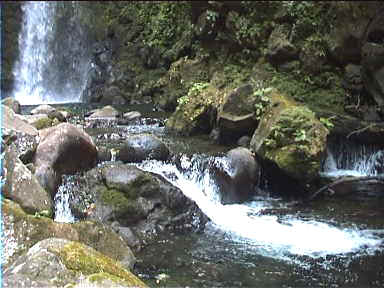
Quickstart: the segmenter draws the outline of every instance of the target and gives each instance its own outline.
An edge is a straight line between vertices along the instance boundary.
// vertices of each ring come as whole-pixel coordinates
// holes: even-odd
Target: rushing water
[[[20,49],[19,58],[15,65],[14,74],[15,81],[14,96],[21,104],[33,104],[67,102],[78,102],[85,84],[85,80],[89,62],[88,58],[87,45],[84,41],[85,37],[78,20],[78,11],[80,6],[75,2],[62,3],[51,1],[27,1],[21,6],[24,15],[21,32],[19,36],[19,45]]]
[[[55,209],[55,216],[54,221],[58,222],[67,223],[71,223],[75,222],[75,218],[71,210],[70,206],[70,202],[73,192],[75,184],[74,177],[70,176],[63,176],[63,183],[59,187],[57,192],[54,197]]]
[[[323,164],[323,174],[326,176],[337,177],[349,175],[350,176],[375,176],[383,173],[384,155],[384,151],[382,147],[378,147],[375,145],[365,145],[346,140],[341,141],[338,139],[328,145],[327,154]]]
[[[114,125],[110,128],[88,128],[87,131],[99,146],[117,147],[127,135],[149,133],[161,138],[168,145],[172,151],[181,155],[180,162],[177,168],[173,163],[150,160],[136,165],[141,169],[161,175],[183,191],[186,196],[194,200],[200,208],[211,219],[202,233],[183,234],[164,232],[155,242],[151,243],[135,254],[139,261],[134,271],[152,286],[162,285],[169,287],[382,287],[384,283],[384,206],[384,198],[379,193],[373,197],[332,199],[320,199],[310,203],[302,204],[265,196],[255,197],[252,201],[241,204],[221,205],[218,195],[219,191],[206,168],[205,161],[228,169],[224,153],[229,147],[215,146],[202,138],[176,137],[167,134],[160,119],[151,120],[145,112],[142,120],[127,126]],[[73,222],[73,216],[60,211],[70,211],[68,201],[77,184],[69,176],[56,197],[56,221]],[[338,169],[336,159],[332,165]],[[357,160],[371,159],[368,157]]]

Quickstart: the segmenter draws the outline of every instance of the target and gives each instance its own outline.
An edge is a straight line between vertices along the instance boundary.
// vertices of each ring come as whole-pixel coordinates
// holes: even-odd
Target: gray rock
[[[25,133],[34,136],[38,135],[38,130],[34,127],[24,122],[20,115],[15,114],[13,110],[6,106],[2,105],[2,119],[1,124],[2,128],[4,128],[8,129]]]
[[[39,114],[49,114],[49,113],[54,111],[57,110],[53,107],[49,105],[45,104],[44,104],[42,105],[41,105],[35,108],[30,112],[32,115]]]
[[[5,157],[2,169],[4,173],[3,174],[6,180],[2,190],[4,196],[20,204],[21,207],[27,212],[33,214],[45,210],[51,215],[53,211],[53,203],[50,194],[44,189],[36,178],[31,172],[19,159],[16,153],[14,144],[12,144],[5,149]]]
[[[164,161],[168,159],[170,153],[168,148],[161,140],[154,136],[144,134],[142,135],[129,136],[121,148],[118,154],[117,159],[125,162],[140,162],[147,159],[151,159],[160,160]]]

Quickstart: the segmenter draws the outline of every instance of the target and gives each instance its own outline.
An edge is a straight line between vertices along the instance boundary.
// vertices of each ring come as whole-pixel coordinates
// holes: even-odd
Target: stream
[[[167,115],[159,112],[153,112],[150,106],[119,107],[125,111],[132,110],[140,111],[143,115],[140,121],[125,125],[102,128],[86,128],[99,147],[116,148],[126,135],[146,133],[154,134],[167,144],[172,152],[181,155],[181,170],[174,163],[149,160],[135,165],[140,169],[161,175],[174,185],[181,189],[185,195],[195,201],[200,208],[211,220],[206,226],[203,232],[185,234],[165,232],[135,254],[138,260],[134,272],[151,286],[180,287],[382,287],[384,283],[384,243],[384,199],[381,186],[377,186],[377,193],[370,194],[358,193],[342,198],[323,198],[306,204],[263,196],[255,197],[250,203],[223,205],[219,202],[217,189],[201,162],[207,159],[225,167],[224,153],[233,147],[213,145],[206,136],[198,137],[181,137],[167,134],[163,125]],[[73,184],[70,180],[58,193],[57,198],[62,200],[59,205],[66,205]],[[62,207],[56,212],[58,222],[72,222],[70,216]],[[344,173],[333,164],[327,173],[334,175]],[[95,107],[86,107],[76,103],[72,108],[76,108],[81,113]],[[71,122],[79,124],[81,118],[74,117]],[[24,114],[33,107],[23,106]],[[354,169],[348,168],[345,175]],[[328,164],[333,159],[326,159]],[[61,104],[60,107],[70,104]]]

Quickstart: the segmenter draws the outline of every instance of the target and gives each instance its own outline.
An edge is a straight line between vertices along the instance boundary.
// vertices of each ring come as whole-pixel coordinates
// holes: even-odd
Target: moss
[[[46,118],[42,118],[37,120],[37,121],[32,124],[35,127],[39,130],[42,129],[46,128],[51,127],[53,123],[52,119],[51,119],[47,117]]]
[[[104,255],[77,242],[71,242],[60,249],[51,251],[59,256],[67,269],[81,273],[85,275],[89,275],[97,273],[104,273],[98,276],[94,276],[94,278],[99,279],[103,276],[108,276],[108,274],[112,275],[113,279],[120,278],[124,280],[127,284],[139,287],[147,287],[142,281],[130,272],[124,269],[123,266],[114,260]]]
[[[131,220],[140,219],[146,216],[144,212],[139,206],[136,200],[127,197],[125,193],[118,190],[112,189],[104,188],[100,190],[101,200],[104,204],[110,205],[114,210],[117,215],[115,216],[119,217],[123,216]]]

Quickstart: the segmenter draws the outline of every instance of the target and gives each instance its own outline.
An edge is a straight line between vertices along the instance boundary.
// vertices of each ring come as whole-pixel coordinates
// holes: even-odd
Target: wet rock
[[[42,211],[47,211],[51,216],[53,213],[53,205],[51,195],[41,187],[40,183],[27,167],[21,162],[17,156],[15,144],[12,144],[5,148],[5,157],[2,168],[3,172],[2,174],[5,179],[5,182],[2,188],[2,194],[7,198],[11,199],[17,203],[28,213],[33,214]]]
[[[251,140],[252,139],[248,136],[243,136],[239,138],[237,142],[237,145],[243,147],[247,148],[247,146],[248,148]]]
[[[62,123],[57,126],[41,130],[40,134],[41,140],[37,148],[34,160],[36,168],[36,176],[43,187],[53,195],[54,194],[63,174],[73,174],[79,171],[91,168],[96,164],[97,158],[97,150],[90,136],[72,124],[66,123]]]
[[[132,136],[127,137],[123,145],[120,149],[118,154],[117,159],[126,162],[140,162],[147,159],[151,159],[160,160],[164,161],[168,159],[170,153],[168,148],[161,140],[154,136],[145,134]]]
[[[253,95],[253,87],[250,83],[237,88],[226,96],[224,102],[219,110],[217,119],[217,124],[220,131],[220,141],[224,143],[232,143],[238,140],[239,137],[247,134],[251,135],[257,125],[258,122],[255,116],[255,98]]]
[[[14,113],[19,114],[20,114],[20,103],[15,99],[11,97],[8,97],[2,100],[2,104],[8,107],[14,111]]]
[[[39,242],[30,248],[28,252],[18,258],[14,264],[4,271],[5,280],[3,283],[4,287],[68,287],[68,283],[72,288],[74,283],[80,282],[84,284],[83,275],[90,276],[84,281],[92,283],[97,283],[91,287],[106,287],[99,284],[101,283],[109,283],[116,287],[146,287],[143,282],[130,272],[122,267],[121,264],[114,260],[81,243],[57,238],[50,238]],[[74,287],[82,287],[77,285]]]
[[[56,109],[53,107],[49,105],[45,104],[41,105],[40,105],[32,110],[30,113],[33,115],[38,114],[49,114],[50,112],[54,112]]]
[[[40,241],[51,237],[60,238],[83,243],[95,249],[101,253],[118,261],[127,269],[131,269],[136,261],[132,252],[125,242],[110,228],[98,223],[90,221],[84,221],[76,222],[71,224],[54,222],[52,219],[41,216],[28,215],[21,209],[19,205],[7,199],[2,201],[3,231],[9,236],[5,245],[4,269],[6,268],[22,253]]]
[[[156,176],[150,173],[142,171],[131,165],[123,164],[109,164],[102,168],[95,168],[86,173],[86,178],[89,184],[86,189],[89,191],[95,191],[96,195],[94,196],[96,200],[95,207],[87,217],[110,225],[123,236],[127,237],[126,242],[131,244],[134,243],[138,247],[143,243],[165,229],[176,230],[186,230],[188,231],[202,229],[207,221],[207,219],[193,201],[189,200],[180,190],[172,185],[160,176]],[[127,226],[130,230],[125,229]]]
[[[223,204],[240,203],[247,201],[257,194],[257,185],[259,184],[261,173],[261,166],[256,160],[253,154],[247,148],[239,147],[229,151],[226,156],[226,163],[222,166],[214,166],[211,168],[214,176],[215,181],[218,186],[221,193],[221,201]]]

